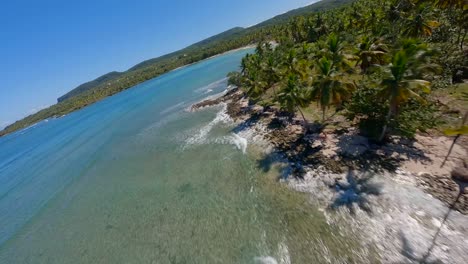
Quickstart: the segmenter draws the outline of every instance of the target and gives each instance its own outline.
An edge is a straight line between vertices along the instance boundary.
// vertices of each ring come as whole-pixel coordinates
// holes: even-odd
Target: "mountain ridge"
[[[287,23],[292,17],[317,12],[328,10],[329,5],[338,6],[352,2],[355,0],[322,0],[303,7],[297,8],[276,16],[247,28],[239,27],[235,27],[190,45],[183,49],[141,62],[133,66],[124,72],[117,72],[115,71],[104,74],[89,82],[84,83],[73,89],[57,99],[58,102],[62,102],[66,99],[70,98],[88,90],[90,90],[106,82],[117,79],[117,78],[122,76],[122,74],[148,67],[157,62],[168,58],[172,56],[184,56],[184,51],[202,47],[211,43],[247,34],[251,31],[259,30],[272,25]]]

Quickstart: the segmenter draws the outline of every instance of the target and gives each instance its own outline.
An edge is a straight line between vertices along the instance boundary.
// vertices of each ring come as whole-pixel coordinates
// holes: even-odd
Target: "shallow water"
[[[353,239],[347,238],[327,223],[322,213],[308,203],[306,197],[290,190],[278,181],[280,167],[264,165],[261,152],[253,143],[232,133],[233,126],[219,107],[192,113],[185,111],[192,103],[227,89],[226,74],[238,68],[241,59],[250,49],[217,57],[164,75],[61,118],[48,120],[0,139],[0,263],[288,263],[359,262],[356,253],[360,249]]]

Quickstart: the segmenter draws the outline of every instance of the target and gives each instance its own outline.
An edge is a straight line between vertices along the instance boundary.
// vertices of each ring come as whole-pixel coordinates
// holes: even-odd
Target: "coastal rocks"
[[[464,214],[468,214],[468,193],[464,192],[464,187],[459,184],[449,177],[448,176],[434,175],[427,173],[421,173],[417,175],[418,184],[423,190],[442,201],[448,206]]]
[[[195,111],[203,108],[217,105],[224,102],[232,101],[236,101],[240,99],[243,95],[243,94],[238,88],[234,88],[230,90],[229,90],[222,96],[216,98],[210,99],[206,99],[200,102],[193,105],[192,106],[190,110]]]
[[[222,99],[220,98],[212,100],[210,100],[208,99],[193,105],[191,108],[191,111],[194,111],[203,108],[220,104],[222,101]]]
[[[281,154],[290,164],[292,175],[299,178],[305,177],[305,171],[322,167],[333,173],[340,173],[350,170],[372,170],[381,172],[390,172],[389,176],[402,183],[417,183],[424,191],[441,200],[447,205],[451,206],[457,198],[460,188],[454,180],[467,181],[467,169],[464,165],[459,168],[455,166],[468,157],[466,144],[456,144],[444,167],[441,165],[452,143],[452,139],[445,137],[436,137],[417,135],[413,140],[393,135],[385,145],[374,144],[365,137],[359,134],[357,129],[350,127],[338,129],[324,128],[319,124],[309,124],[306,133],[302,119],[284,113],[275,107],[264,107],[253,104],[240,89],[234,88],[218,99],[211,99],[193,106],[192,110],[222,102],[227,103],[227,112],[230,117],[237,122],[236,133],[247,130],[264,139],[276,152]],[[468,215],[468,197],[461,195],[453,207],[463,213]]]
[[[451,173],[452,178],[463,182],[468,183],[468,168],[465,166],[461,166],[454,168]]]
[[[369,143],[368,139],[362,136],[356,135],[351,135],[345,135],[340,137],[338,144],[338,146],[342,155],[350,157],[356,157],[360,156],[366,152],[369,148]]]

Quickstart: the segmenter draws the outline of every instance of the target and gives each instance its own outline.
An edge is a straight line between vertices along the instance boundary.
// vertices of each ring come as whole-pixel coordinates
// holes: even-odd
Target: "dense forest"
[[[426,131],[431,128],[445,126],[459,126],[463,115],[468,109],[468,52],[466,41],[468,30],[468,2],[464,0],[359,0],[347,5],[329,11],[295,17],[279,30],[275,31],[273,38],[267,38],[259,44],[254,54],[247,55],[242,62],[241,71],[230,73],[230,83],[241,87],[253,102],[265,106],[274,107],[301,118],[305,126],[313,122],[324,124],[337,115],[344,117],[364,134],[377,141],[383,141],[389,133],[411,137],[418,131]],[[458,129],[466,134],[467,126]]]
[[[57,104],[51,106],[12,124],[0,132],[0,136],[22,129],[50,117],[58,117],[84,107],[112,95],[182,66],[197,62],[215,55],[251,44],[257,43],[264,39],[274,39],[278,36],[285,30],[290,19],[297,16],[332,9],[347,3],[353,2],[353,0],[324,0],[303,8],[296,9],[249,28],[235,28],[192,45],[182,50],[153,59],[148,60],[141,63],[124,72],[111,72],[92,81],[79,86],[65,95],[59,98]]]

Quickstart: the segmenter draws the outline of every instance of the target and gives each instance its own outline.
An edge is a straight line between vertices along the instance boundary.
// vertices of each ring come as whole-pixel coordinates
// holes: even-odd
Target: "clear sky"
[[[0,128],[40,109],[55,103],[57,98],[79,85],[111,71],[123,71],[144,60],[162,55],[185,47],[193,43],[236,26],[248,27],[281,13],[317,1],[309,0],[129,0],[84,0],[74,1],[52,0],[4,0],[0,7]]]

